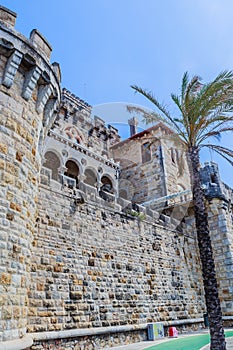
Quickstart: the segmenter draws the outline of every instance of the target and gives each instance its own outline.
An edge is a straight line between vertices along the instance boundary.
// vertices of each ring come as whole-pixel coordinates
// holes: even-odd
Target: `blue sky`
[[[110,123],[126,123],[129,116],[125,113],[124,104],[132,103],[141,105],[149,108],[153,107],[141,96],[133,93],[130,85],[135,84],[153,91],[158,98],[169,105],[171,92],[178,92],[183,72],[188,71],[191,75],[198,74],[206,81],[212,80],[222,69],[233,69],[233,51],[232,47],[233,27],[232,15],[233,11],[233,2],[229,0],[118,0],[48,0],[33,1],[29,0],[2,0],[0,4],[18,13],[16,29],[28,37],[32,29],[37,28],[47,39],[53,47],[52,61],[60,62],[62,74],[62,85],[86,101],[94,107],[94,113],[100,115]],[[232,168],[213,154],[212,159],[219,162],[222,177],[225,182],[233,187]],[[228,147],[233,148],[232,134],[222,139]],[[204,158],[209,159],[211,155],[207,152]]]

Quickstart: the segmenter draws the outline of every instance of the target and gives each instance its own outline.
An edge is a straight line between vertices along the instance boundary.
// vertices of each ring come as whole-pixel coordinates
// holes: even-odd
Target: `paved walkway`
[[[233,337],[228,337],[230,338],[226,338],[227,348],[227,350],[233,350]],[[204,346],[206,347],[201,348],[201,350],[210,350],[210,346],[208,345]]]
[[[162,339],[158,339],[155,341],[145,341],[132,344],[119,346],[108,349],[110,350],[142,350],[152,346],[158,344],[165,342],[170,341],[177,339],[178,338],[172,338],[166,337]],[[179,338],[184,337],[200,334],[201,333],[189,333],[191,334],[181,335],[180,334]],[[203,334],[207,333],[207,331],[203,331],[201,334]]]
[[[145,341],[137,343],[126,345],[114,347],[109,349],[110,350],[142,350],[159,343],[164,342],[168,340],[168,338],[166,338],[162,340],[152,341]]]
[[[173,340],[170,338],[164,338],[164,339],[153,341],[145,341],[137,343],[126,345],[114,347],[109,349],[110,350],[142,350],[154,345],[157,344],[168,341]],[[233,337],[228,337],[230,338],[226,338],[227,346],[227,350],[233,350]],[[200,349],[201,350],[210,350],[210,346],[208,345],[207,345]],[[196,335],[201,334],[199,333],[192,334],[186,335],[184,337],[192,335]],[[202,335],[204,332],[201,333]]]

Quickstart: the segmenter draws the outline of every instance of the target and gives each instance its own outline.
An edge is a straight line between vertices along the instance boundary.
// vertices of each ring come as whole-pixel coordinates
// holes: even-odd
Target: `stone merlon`
[[[10,28],[13,28],[15,24],[17,16],[18,15],[14,12],[2,6],[0,6],[0,22]]]

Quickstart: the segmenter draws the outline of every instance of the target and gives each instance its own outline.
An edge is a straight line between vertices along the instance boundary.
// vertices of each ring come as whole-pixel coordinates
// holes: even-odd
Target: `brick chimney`
[[[136,117],[134,117],[130,119],[129,118],[128,123],[130,127],[130,137],[136,134],[137,133],[137,129],[138,121]]]

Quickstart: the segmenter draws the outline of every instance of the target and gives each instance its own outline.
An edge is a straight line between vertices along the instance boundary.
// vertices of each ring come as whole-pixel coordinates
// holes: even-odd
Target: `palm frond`
[[[196,112],[199,111],[199,116],[201,117],[210,115],[210,111],[215,109],[221,106],[223,108],[225,101],[228,105],[231,97],[232,100],[233,88],[232,84],[233,76],[233,71],[223,71],[210,83],[204,84],[197,94],[195,104],[197,109]],[[229,112],[229,105],[227,109],[225,105],[225,110]],[[231,108],[233,105],[231,102]]]
[[[185,90],[182,102],[182,115],[184,122],[184,123],[188,137],[190,143],[194,144],[195,142],[195,113],[193,113],[195,110],[195,103],[196,95],[202,86],[200,81],[200,77],[196,76],[195,75],[187,85],[186,90]]]
[[[230,149],[225,147],[213,144],[208,144],[210,148],[211,147],[213,149],[217,149],[219,151],[224,153],[233,158],[233,150]]]
[[[220,146],[212,144],[202,144],[201,146],[202,148],[205,147],[210,149],[214,151],[218,154],[222,156],[225,159],[232,165],[233,165],[233,155],[233,151],[229,149],[222,146]],[[232,158],[232,159],[229,159],[229,157]]]
[[[190,106],[192,103],[195,96],[195,92],[196,94],[201,85],[200,82],[200,77],[196,76],[194,76],[188,84],[185,93],[185,98],[183,102],[187,110],[191,107]]]
[[[217,130],[223,126],[232,126],[233,117],[231,117],[219,115],[215,114],[217,115],[213,115],[213,116],[206,124],[201,127],[199,132],[199,136],[204,135],[212,131],[216,131]]]
[[[201,144],[203,141],[212,136],[214,136],[220,133],[222,134],[223,132],[232,131],[233,123],[233,117],[223,116],[216,116],[209,120],[209,121],[205,126],[201,128],[199,132],[197,134],[197,144]]]
[[[139,87],[135,85],[131,85],[131,89],[132,88],[137,92],[138,92],[144,96],[151,102],[160,110],[167,121],[168,123],[173,125],[173,129],[182,137],[186,140],[186,138],[185,134],[180,127],[174,120],[167,109],[165,105],[161,104],[153,95],[152,93]]]
[[[131,105],[127,105],[126,108],[128,112],[132,114],[136,114],[142,116],[142,122],[148,125],[149,124],[156,123],[161,121],[165,124],[166,124],[172,129],[174,129],[174,125],[162,115],[153,111],[153,112],[146,111],[144,108],[136,106]]]
[[[189,79],[188,72],[186,71],[183,76],[182,81],[181,91],[181,95],[182,101],[184,100],[185,92],[186,91]]]
[[[178,95],[176,95],[172,93],[171,96],[171,97],[174,102],[178,107],[182,114],[182,105]]]
[[[143,95],[159,109],[164,115],[167,118],[173,123],[172,117],[171,116],[165,105],[163,105],[153,96],[152,92],[145,90],[135,85],[131,85],[131,88]]]
[[[181,95],[171,94],[171,99],[179,109],[179,115],[174,117],[172,116],[164,105],[159,103],[152,93],[142,89],[135,85],[131,86],[135,91],[140,93],[153,103],[161,113],[156,113],[145,118],[146,120],[152,122],[161,120],[180,135],[187,145],[192,146],[200,146],[207,138],[212,137],[219,139],[222,133],[233,130],[233,117],[229,115],[233,114],[233,71],[226,70],[219,73],[215,79],[209,83],[203,83],[200,77],[195,75],[190,80],[187,72],[184,73],[181,86]],[[217,151],[220,152],[219,148]]]
[[[206,137],[203,137],[201,141],[203,142],[206,139],[210,137],[221,136],[222,133],[230,131],[233,131],[233,126],[231,127],[227,127],[220,129],[219,129],[215,131],[211,131],[206,133],[205,136]]]
[[[232,99],[233,93],[233,76],[232,72],[224,71],[217,76],[213,82],[206,84],[200,85],[199,90],[195,93],[193,97],[192,102],[189,106],[190,107],[188,112],[189,116],[189,122],[195,123],[195,130],[192,131],[195,135],[200,129],[205,127],[209,124],[209,120],[214,116],[219,115],[225,115],[233,111],[233,103]]]

